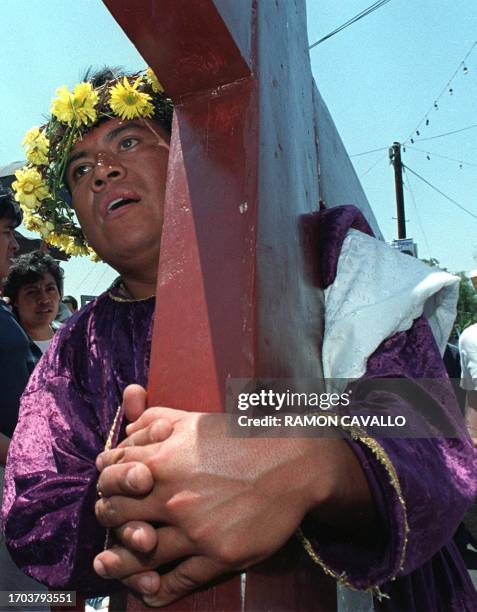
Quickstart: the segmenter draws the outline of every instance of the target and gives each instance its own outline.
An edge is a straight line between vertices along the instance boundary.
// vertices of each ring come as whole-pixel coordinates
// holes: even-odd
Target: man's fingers
[[[164,415],[162,413],[162,409],[158,407],[149,408],[134,421],[129,423],[126,428],[126,434],[130,435],[140,429],[146,428],[156,420],[160,418],[164,418]]]
[[[116,528],[126,523],[134,520],[138,521],[155,522],[168,522],[169,517],[164,507],[158,505],[157,500],[149,496],[138,498],[118,496],[103,497],[98,500],[95,505],[95,513],[98,520],[103,526],[111,528]]]
[[[152,489],[154,485],[154,479],[148,467],[142,463],[136,462],[128,462],[108,466],[102,471],[98,480],[97,488],[100,496],[109,497],[117,495],[134,496],[143,496],[148,494]]]
[[[156,595],[160,585],[160,579],[158,571],[147,571],[136,574],[121,580],[122,584],[127,588],[134,590],[143,595],[150,596]]]
[[[104,578],[121,579],[156,568],[163,565],[182,558],[192,553],[193,545],[179,529],[171,527],[164,527],[157,530],[156,546],[148,554],[134,552],[122,546],[115,546],[100,553],[95,557],[94,566],[96,573]]]
[[[147,403],[146,405],[147,395],[146,391],[142,386],[135,384],[131,384],[126,387],[123,393],[123,405],[126,419],[130,422],[135,421],[141,416],[146,409]]]
[[[160,581],[159,588],[156,595],[150,596],[146,595],[142,597],[144,601],[148,606],[158,607],[166,605],[186,595],[224,574],[228,569],[205,556],[194,556],[185,560],[170,572],[160,576]]]
[[[172,425],[184,415],[184,411],[163,407],[151,407],[144,411],[135,421],[130,423],[126,428],[127,435],[130,435],[140,429],[143,429],[147,427],[156,420],[161,419],[166,419],[170,421]]]
[[[149,553],[157,548],[157,531],[153,526],[146,522],[138,521],[132,521],[123,525],[115,530],[115,534],[119,541],[127,548],[132,551],[143,553]]]
[[[159,417],[148,426],[145,428],[140,429],[131,434],[118,445],[119,448],[135,445],[142,446],[164,441],[170,436],[173,430],[171,422],[168,419]]]
[[[96,466],[99,471],[103,471],[106,467],[118,464],[122,464],[134,462],[145,462],[149,459],[158,451],[158,445],[148,445],[146,446],[135,446],[119,447],[99,454],[96,460]]]

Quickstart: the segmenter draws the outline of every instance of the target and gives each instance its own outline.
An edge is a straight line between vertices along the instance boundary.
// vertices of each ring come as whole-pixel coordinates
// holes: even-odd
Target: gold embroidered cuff
[[[404,535],[401,553],[399,559],[397,566],[386,580],[394,580],[400,571],[403,569],[407,547],[409,528],[407,517],[407,510],[397,473],[388,455],[382,446],[374,439],[370,437],[360,428],[353,427],[346,429],[353,439],[359,442],[371,450],[374,455],[385,469],[389,477],[389,480],[394,489],[403,514],[404,530]],[[297,536],[307,553],[314,562],[322,568],[325,573],[347,587],[356,590],[360,590],[350,584],[348,577],[345,571],[339,573],[326,564],[324,560],[320,557],[314,549],[309,539],[306,537],[301,528],[296,531]],[[366,589],[361,589],[367,591],[371,591],[379,600],[386,595],[380,591],[378,585],[374,585]]]

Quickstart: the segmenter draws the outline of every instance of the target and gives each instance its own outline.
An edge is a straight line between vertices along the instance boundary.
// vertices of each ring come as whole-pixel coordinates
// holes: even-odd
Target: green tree
[[[464,272],[459,272],[455,274],[460,277],[459,296],[457,307],[457,316],[454,325],[453,332],[458,336],[467,327],[477,322],[477,296],[471,281]]]

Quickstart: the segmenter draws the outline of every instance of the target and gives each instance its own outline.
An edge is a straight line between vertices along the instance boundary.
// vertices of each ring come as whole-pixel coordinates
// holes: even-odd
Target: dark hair
[[[3,289],[4,295],[10,298],[13,307],[15,303],[20,289],[25,285],[34,283],[41,279],[45,274],[50,273],[54,279],[60,295],[63,293],[63,271],[54,258],[47,254],[40,251],[35,251],[22,255],[15,260],[11,267]]]
[[[70,303],[76,311],[78,308],[78,304],[77,299],[70,295],[66,295],[68,296],[64,296],[62,300],[64,304]]]
[[[0,193],[0,219],[10,219],[13,223],[14,227],[18,227],[22,221],[22,214],[21,210],[19,206],[14,199],[13,195],[10,190],[5,191],[1,190]]]

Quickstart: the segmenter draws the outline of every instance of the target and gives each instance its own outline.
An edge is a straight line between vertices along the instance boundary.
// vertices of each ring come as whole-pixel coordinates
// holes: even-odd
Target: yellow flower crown
[[[117,117],[127,120],[143,117],[155,119],[170,131],[173,108],[171,100],[165,96],[164,91],[152,70],[148,68],[145,72],[102,80],[100,85],[96,86],[87,81],[77,84],[71,92],[65,85],[59,88],[51,106],[51,117],[45,125],[31,128],[22,140],[28,164],[15,173],[16,180],[12,184],[15,196],[23,211],[23,223],[27,229],[38,232],[46,243],[59,248],[69,255],[91,255],[94,260],[97,256],[87,242],[75,218],[74,212],[68,202],[69,194],[64,182],[64,176],[70,151],[75,142],[103,119]]]

